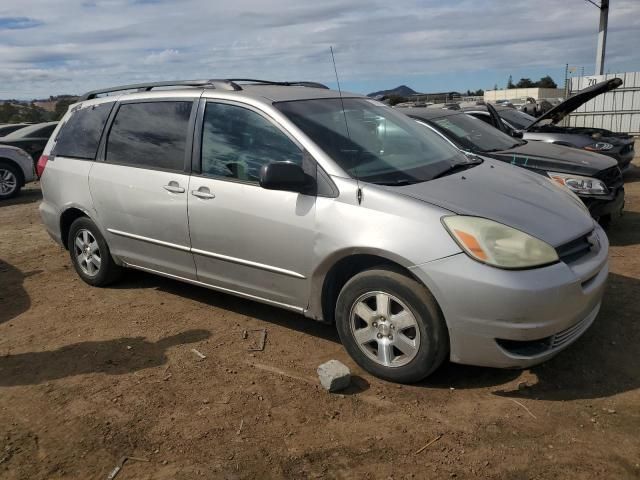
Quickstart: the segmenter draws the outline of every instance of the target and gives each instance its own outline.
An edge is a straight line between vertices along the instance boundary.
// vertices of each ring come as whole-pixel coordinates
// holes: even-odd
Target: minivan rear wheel
[[[93,221],[86,217],[82,217],[75,220],[70,227],[68,239],[68,244],[71,260],[78,275],[89,285],[100,287],[108,285],[118,279],[123,269],[114,262],[106,241]]]
[[[336,320],[338,332],[345,349],[360,366],[377,377],[396,382],[405,383],[417,382],[430,374],[442,364],[448,352],[448,332],[441,312],[433,296],[423,285],[403,274],[392,269],[380,268],[365,271],[356,275],[346,283],[339,295],[336,307]]]

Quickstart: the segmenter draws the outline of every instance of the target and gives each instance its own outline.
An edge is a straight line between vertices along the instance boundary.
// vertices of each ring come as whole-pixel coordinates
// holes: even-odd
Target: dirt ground
[[[274,308],[138,272],[129,272],[124,281],[108,289],[94,289],[82,283],[72,269],[67,254],[49,239],[38,219],[39,187],[32,184],[19,198],[0,204],[0,479],[106,479],[123,456],[138,457],[149,461],[127,460],[116,479],[382,478],[609,479],[640,478],[640,161],[639,157],[626,177],[627,214],[611,228],[611,274],[602,310],[595,324],[576,344],[546,364],[524,371],[507,371],[447,364],[421,385],[399,386],[379,380],[358,369],[340,346],[335,329]],[[316,382],[315,367],[334,357],[349,365],[356,376],[351,390],[339,395],[325,393]],[[243,329],[268,329],[266,348],[261,352],[248,352],[252,339],[243,339]],[[207,356],[202,360],[191,349]]]

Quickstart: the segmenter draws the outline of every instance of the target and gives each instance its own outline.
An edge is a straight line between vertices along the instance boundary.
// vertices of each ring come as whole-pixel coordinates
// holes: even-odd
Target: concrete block
[[[342,363],[336,360],[331,360],[318,367],[317,371],[320,381],[320,382],[325,389],[331,392],[335,392],[347,388],[350,384],[351,377],[349,368]]]

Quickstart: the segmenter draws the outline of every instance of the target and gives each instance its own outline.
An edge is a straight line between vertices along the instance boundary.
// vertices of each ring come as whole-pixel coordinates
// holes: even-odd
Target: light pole
[[[599,5],[591,0],[585,0],[597,7],[600,11],[598,41],[595,72],[596,75],[602,75],[604,71],[607,29],[609,8],[609,0],[601,0]]]

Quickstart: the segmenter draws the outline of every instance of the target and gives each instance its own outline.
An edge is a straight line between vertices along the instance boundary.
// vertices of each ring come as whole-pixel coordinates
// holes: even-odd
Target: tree
[[[536,86],[540,88],[558,88],[557,85],[552,78],[548,75],[543,77],[537,82],[536,83],[535,87]]]
[[[536,85],[531,79],[527,78],[521,78],[516,85],[516,88],[528,88],[535,87]]]
[[[55,120],[59,120],[63,117],[67,110],[70,104],[76,103],[76,97],[72,98],[65,98],[58,100],[55,106]]]
[[[7,101],[0,105],[0,123],[6,123],[17,122],[19,114],[19,109],[12,104],[11,101]]]
[[[23,108],[22,120],[29,122],[38,123],[43,122],[47,120],[47,116],[45,110],[37,106],[32,102],[28,107]]]
[[[391,107],[392,106],[399,104],[397,103],[402,103],[407,101],[409,100],[405,97],[397,95],[387,95],[385,99]]]
[[[508,81],[507,84],[507,89],[511,89],[515,88],[515,84],[514,86],[513,81],[512,75],[509,75]]]

